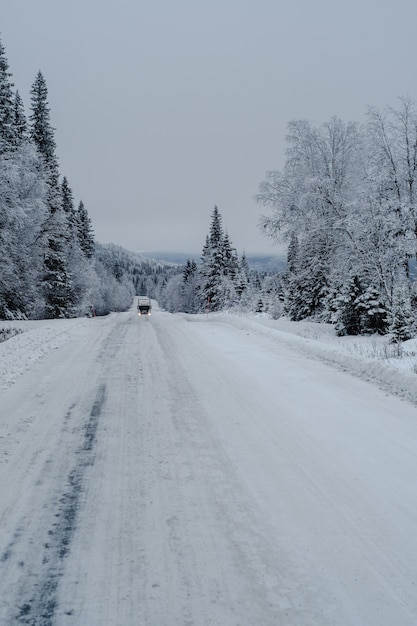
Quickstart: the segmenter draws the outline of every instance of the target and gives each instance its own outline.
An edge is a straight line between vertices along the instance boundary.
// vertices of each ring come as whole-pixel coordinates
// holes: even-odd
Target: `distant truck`
[[[138,297],[138,302],[137,307],[138,315],[150,315],[152,306],[151,307],[151,302],[150,298],[146,297]]]

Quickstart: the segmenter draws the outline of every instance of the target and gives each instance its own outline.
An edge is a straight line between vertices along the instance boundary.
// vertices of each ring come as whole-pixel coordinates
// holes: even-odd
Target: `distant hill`
[[[286,266],[286,255],[281,255],[246,254],[246,257],[250,268],[257,271],[278,272],[284,271]],[[141,252],[141,256],[169,263],[180,265],[185,265],[188,259],[192,260],[193,259],[199,264],[202,252],[192,253],[170,252],[152,251],[150,252]]]
[[[263,271],[272,272],[281,272],[285,271],[286,267],[286,255],[263,255],[259,254],[257,255],[253,254],[253,255],[247,254],[247,260],[249,265],[251,269],[262,272]]]

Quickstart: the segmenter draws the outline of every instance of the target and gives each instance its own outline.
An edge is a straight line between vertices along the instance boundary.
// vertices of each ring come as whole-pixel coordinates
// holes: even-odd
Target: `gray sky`
[[[346,121],[363,121],[367,105],[396,105],[399,96],[409,96],[417,102],[417,1],[409,0],[145,0],[0,0],[0,31],[14,81],[28,109],[30,87],[40,68],[47,82],[52,123],[55,128],[61,174],[67,176],[77,203],[82,198],[92,218],[97,239],[103,243],[110,241],[136,251],[162,250],[200,252],[209,229],[211,211],[216,203],[237,251],[274,253],[275,249],[258,231],[257,223],[261,210],[252,199],[267,170],[282,168],[284,160],[286,125],[292,119],[307,118],[320,124],[335,115]]]

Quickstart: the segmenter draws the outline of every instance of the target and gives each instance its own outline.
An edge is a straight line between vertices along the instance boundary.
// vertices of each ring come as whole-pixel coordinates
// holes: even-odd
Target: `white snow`
[[[417,341],[404,342],[400,350],[383,337],[336,337],[332,326],[233,314],[171,315],[154,307],[152,318],[138,318],[134,311],[92,319],[1,323],[25,331],[0,345],[0,623],[46,623],[94,626],[181,626],[186,625],[259,626],[373,626],[414,625],[417,613],[417,372]]]
[[[210,319],[249,333],[253,333],[290,345],[307,356],[318,359],[366,380],[372,380],[387,389],[392,393],[404,396],[417,403],[417,338],[406,341],[399,345],[390,343],[390,337],[377,335],[337,337],[332,325],[305,321],[293,322],[284,317],[274,321],[267,314],[241,315],[224,313],[210,314]],[[51,350],[56,349],[64,342],[70,340],[74,332],[78,334],[88,330],[92,323],[90,319],[79,318],[68,320],[23,321],[0,321],[0,327],[18,329],[24,332],[0,344],[0,382],[3,388],[11,386],[20,375],[43,357]],[[209,321],[206,315],[181,315],[192,322]]]

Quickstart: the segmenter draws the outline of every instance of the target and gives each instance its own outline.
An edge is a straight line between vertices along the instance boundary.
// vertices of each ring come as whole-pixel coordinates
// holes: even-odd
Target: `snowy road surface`
[[[0,625],[120,626],[414,626],[417,622],[417,408],[383,392],[379,388],[303,355],[278,335],[273,338],[215,316],[194,318],[156,311],[152,318],[138,318],[133,311],[100,319],[56,321],[56,346],[29,366],[13,384],[0,390]],[[18,350],[19,336],[4,343]]]

